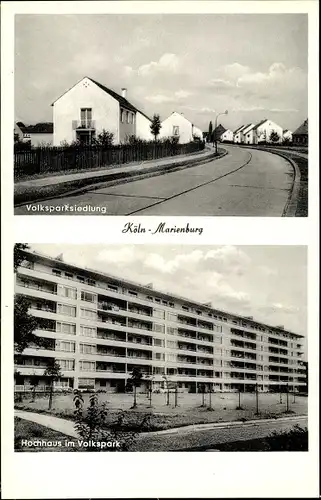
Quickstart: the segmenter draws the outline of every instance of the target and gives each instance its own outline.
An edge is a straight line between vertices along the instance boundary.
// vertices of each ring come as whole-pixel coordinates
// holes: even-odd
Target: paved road
[[[308,426],[308,417],[295,417],[291,418],[250,423],[246,423],[238,425],[229,425],[223,422],[221,427],[214,424],[213,428],[202,429],[200,425],[194,429],[190,427],[185,430],[181,428],[178,430],[172,429],[170,433],[160,433],[157,435],[145,435],[140,437],[134,448],[138,451],[166,451],[185,450],[189,448],[204,447],[208,449],[215,448],[215,445],[224,443],[265,437],[269,435],[274,431],[280,432],[285,431],[289,431],[296,424],[303,428]]]
[[[293,169],[285,159],[265,151],[244,149],[233,146],[225,146],[229,154],[222,158],[211,162],[171,173],[110,187],[94,189],[81,195],[46,201],[40,204],[54,207],[63,205],[101,207],[106,215],[147,215],[180,216],[262,216],[279,217],[283,215],[293,183]],[[41,215],[41,213],[28,211],[26,205],[15,209],[16,215]],[[68,215],[68,212],[59,212],[53,211],[53,215]],[[93,211],[90,215],[99,215],[102,213]],[[77,214],[84,215],[89,212],[77,212]]]

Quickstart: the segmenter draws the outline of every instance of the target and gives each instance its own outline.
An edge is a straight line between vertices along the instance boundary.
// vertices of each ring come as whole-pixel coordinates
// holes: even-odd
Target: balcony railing
[[[86,120],[73,120],[72,123],[72,128],[78,130],[78,129],[93,130],[97,127],[96,126],[95,120],[92,120],[88,119]]]

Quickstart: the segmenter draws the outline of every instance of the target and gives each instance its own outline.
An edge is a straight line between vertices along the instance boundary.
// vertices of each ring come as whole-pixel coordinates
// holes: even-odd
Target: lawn
[[[209,408],[209,394],[205,395],[205,406],[202,406],[202,394],[178,394],[178,406],[175,408],[175,395],[171,392],[168,406],[165,394],[152,394],[152,408],[146,394],[137,394],[137,407],[132,409],[133,401],[133,394],[98,393],[99,403],[106,402],[109,410],[106,422],[110,423],[115,421],[120,411],[126,411],[125,425],[127,429],[138,429],[145,415],[149,415],[149,421],[140,431],[152,431],[196,424],[242,420],[244,421],[259,418],[276,418],[284,416],[286,411],[286,397],[284,393],[280,404],[280,394],[259,394],[259,415],[256,414],[256,395],[247,393],[241,395],[241,409],[237,409],[239,403],[238,394],[232,393],[212,394],[212,409]],[[62,395],[56,394],[54,398],[52,411],[48,411],[48,397],[39,397],[32,403],[30,396],[19,403],[14,404],[16,408],[29,411],[49,413],[62,418],[74,419],[73,395]],[[293,395],[289,393],[289,409],[292,415],[307,415],[307,397],[295,395],[295,403]],[[89,394],[83,394],[85,409],[88,405]]]
[[[15,417],[14,420],[14,450],[20,452],[28,452],[51,451],[57,452],[70,451],[79,451],[65,445],[66,441],[70,442],[72,441],[76,442],[76,440],[58,432],[33,422],[28,421]],[[29,442],[35,442],[40,440],[42,443],[37,446],[28,446],[24,443],[25,439]],[[49,441],[53,445],[49,447]],[[45,441],[48,445],[48,446],[44,445]]]

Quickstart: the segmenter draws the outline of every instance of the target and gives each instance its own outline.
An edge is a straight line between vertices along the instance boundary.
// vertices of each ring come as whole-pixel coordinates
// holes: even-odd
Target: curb
[[[118,184],[132,182],[138,180],[165,174],[165,173],[177,171],[186,168],[192,167],[196,165],[209,162],[221,158],[229,153],[225,150],[222,154],[218,156],[213,153],[207,154],[204,158],[190,159],[175,163],[168,163],[160,167],[157,165],[147,167],[145,171],[137,173],[137,169],[130,172],[118,172],[106,173],[95,180],[95,178],[86,178],[70,181],[62,182],[55,185],[45,186],[42,195],[37,196],[37,188],[31,188],[25,190],[27,191],[20,193],[15,193],[14,198],[14,206],[18,207],[27,203],[32,203],[44,201],[52,199],[58,199],[67,196],[82,194],[90,190],[97,189],[104,187],[111,187]],[[57,190],[58,194],[52,194],[53,188]]]
[[[288,199],[282,214],[282,217],[295,217],[299,199],[299,192],[301,180],[301,174],[297,164],[293,159],[288,157],[283,151],[283,153],[275,150],[267,150],[263,148],[257,147],[253,147],[243,146],[243,148],[262,151],[280,156],[286,160],[290,163],[293,169],[294,173],[294,178]]]

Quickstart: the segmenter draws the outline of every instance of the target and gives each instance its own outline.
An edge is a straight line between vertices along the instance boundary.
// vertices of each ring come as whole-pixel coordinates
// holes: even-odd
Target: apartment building
[[[36,378],[38,386],[48,385],[44,372],[49,362],[55,360],[60,364],[62,375],[60,380],[56,382],[56,387],[103,390],[122,392],[135,365],[140,368],[144,376],[140,390],[166,388],[166,383],[176,385],[180,391],[199,392],[202,386],[216,391],[255,390],[256,386],[261,391],[278,391],[280,387],[288,384],[291,389],[296,391],[305,386],[306,372],[302,364],[304,352],[304,337],[277,327],[269,326],[256,321],[251,317],[247,318],[215,309],[211,304],[202,304],[180,297],[154,290],[152,285],[140,285],[97,271],[68,264],[60,258],[55,259],[26,250],[25,260],[16,272],[15,293],[25,295],[30,301],[30,313],[38,318],[39,325],[35,335],[48,339],[46,348],[28,347],[21,354],[15,353],[15,386],[31,386]]]

